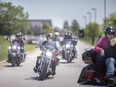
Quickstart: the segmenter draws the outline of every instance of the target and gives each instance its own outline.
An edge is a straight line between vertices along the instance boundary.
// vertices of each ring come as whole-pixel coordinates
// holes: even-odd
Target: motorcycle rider
[[[50,48],[51,51],[55,50],[55,45],[52,39],[53,39],[53,37],[52,33],[48,33],[50,34],[47,34],[46,39],[47,37],[47,41],[44,41],[42,44],[42,45],[47,46],[48,46],[49,44]],[[56,72],[56,64],[54,59],[51,60],[52,68],[52,75],[55,75],[56,74],[55,70]],[[38,62],[40,57],[41,59],[41,56],[40,56],[37,58],[36,65],[33,70],[34,70],[35,74],[37,71],[37,69],[39,65]]]
[[[21,53],[23,54],[22,57],[22,61],[26,60],[25,59],[25,55],[24,46],[24,40],[22,40],[20,32],[19,34],[18,32],[15,36],[15,38],[12,42],[13,45],[16,41],[20,46],[21,47],[24,49],[21,49]]]
[[[54,34],[55,36],[54,35],[53,41],[57,41],[60,42],[59,34],[60,33],[56,31]]]
[[[106,68],[107,66],[106,72],[106,76],[108,77],[107,81],[108,79],[108,84],[106,85],[113,85],[112,82],[113,84],[115,80],[114,76],[116,61],[116,52],[115,54],[116,50],[116,37],[112,39],[111,38],[110,45],[105,52],[106,59],[105,63],[106,61]]]
[[[94,79],[99,83],[101,82],[101,73],[102,73],[104,68],[105,68],[106,65],[107,67],[106,72],[106,76],[109,81],[111,77],[112,79],[112,75],[109,74],[109,70],[111,73],[111,68],[110,64],[111,60],[110,62],[108,57],[106,60],[105,50],[106,51],[108,47],[109,49],[110,43],[111,38],[112,40],[114,33],[115,35],[115,29],[113,27],[109,26],[110,27],[106,27],[105,32],[105,36],[100,38],[97,43],[95,47],[95,51],[99,53],[99,57],[97,58],[98,64],[97,63],[98,67],[97,70],[98,68],[98,74],[97,78]]]
[[[72,33],[68,32],[66,34],[65,32],[64,39],[64,40],[68,39],[72,39]]]
[[[76,43],[77,45],[77,40],[72,37],[72,33],[68,32],[69,33],[65,33],[63,43],[63,45],[66,40],[71,40],[73,45],[73,50],[72,50],[74,54],[73,58],[76,57],[77,51],[75,47]],[[64,51],[62,54],[63,58],[64,56]]]

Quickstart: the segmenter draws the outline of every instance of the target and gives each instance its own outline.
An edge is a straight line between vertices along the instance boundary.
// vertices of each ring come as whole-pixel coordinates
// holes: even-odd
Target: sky
[[[60,28],[63,28],[63,24],[65,20],[67,20],[70,26],[71,24],[74,19],[77,20],[80,25],[81,28],[84,28],[85,26],[85,18],[84,20],[83,16],[86,16],[86,23],[88,24],[90,21],[90,15],[86,13],[89,12],[91,13],[91,22],[94,22],[95,14],[95,10],[92,10],[92,8],[95,8],[96,10],[96,21],[98,24],[102,24],[103,23],[104,15],[104,2],[105,0],[0,0],[3,2],[12,2],[12,4],[18,6],[16,5],[21,5],[24,9],[25,12],[28,12],[29,16],[29,19],[38,19],[36,20],[43,19],[51,19],[52,21],[53,27],[57,27],[56,26]],[[106,0],[106,13],[106,17],[109,17],[111,13],[116,12],[116,0]]]

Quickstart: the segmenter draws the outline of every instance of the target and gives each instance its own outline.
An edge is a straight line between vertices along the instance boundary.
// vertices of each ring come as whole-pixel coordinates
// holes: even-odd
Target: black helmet
[[[72,33],[68,32],[67,35],[72,36]]]
[[[51,38],[54,36],[52,35],[54,34],[50,33],[49,34],[48,33],[46,37],[48,40],[48,37]]]
[[[111,33],[109,34],[115,34],[115,29],[113,27],[109,26],[110,27],[106,27],[105,32],[105,34]]]

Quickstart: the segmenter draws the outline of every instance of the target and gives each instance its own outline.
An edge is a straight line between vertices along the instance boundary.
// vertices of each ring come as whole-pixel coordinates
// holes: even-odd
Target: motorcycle
[[[82,70],[81,72],[78,80],[77,83],[81,84],[85,84],[98,85],[107,85],[108,87],[114,87],[114,84],[116,87],[116,80],[113,85],[112,83],[111,85],[112,86],[108,85],[107,84],[106,73],[105,75],[106,71],[105,69],[102,73],[101,81],[99,84],[95,78],[97,78],[97,72],[98,74],[97,66],[98,62],[97,64],[97,58],[99,54],[93,49],[86,49],[86,50],[82,55],[82,59],[85,64],[87,64]],[[115,72],[115,77],[116,75],[116,70]]]
[[[53,61],[56,61],[55,57],[51,50],[50,51],[49,47],[46,47],[42,45],[40,45],[40,47],[42,51],[41,57],[42,58],[38,57],[38,65],[39,63],[37,70],[37,71],[39,74],[39,78],[40,80],[44,80],[44,79],[52,74],[52,64],[51,64],[53,59]],[[54,52],[54,51],[53,50],[53,52]]]
[[[72,61],[75,57],[75,54],[78,54],[77,53],[76,49],[74,50],[74,46],[73,42],[75,41],[73,41],[69,39],[70,40],[66,40],[61,43],[63,43],[62,48],[62,58],[68,61],[67,62],[67,63],[71,63]],[[75,53],[74,55],[74,51],[75,51]]]
[[[25,54],[21,53],[22,48],[23,50],[24,48],[18,45],[20,44],[17,43],[13,43],[15,44],[11,44],[8,49],[8,61],[7,62],[12,64],[13,68],[14,67],[16,63],[18,67],[19,65],[20,67],[21,62],[23,62],[24,57],[23,59],[24,56],[23,55]]]
[[[61,58],[61,53],[62,49],[61,45],[59,41],[55,41],[55,43],[54,41],[56,49],[54,53],[56,57],[57,63],[57,65],[59,65],[59,61],[60,61],[62,57]]]

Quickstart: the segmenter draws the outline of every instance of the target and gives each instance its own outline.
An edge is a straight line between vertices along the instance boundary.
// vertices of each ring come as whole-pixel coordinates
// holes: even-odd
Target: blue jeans
[[[110,74],[114,75],[114,73],[116,62],[114,58],[110,57],[111,58],[107,58],[106,61],[106,65],[107,69],[106,72],[106,76],[109,76]]]

